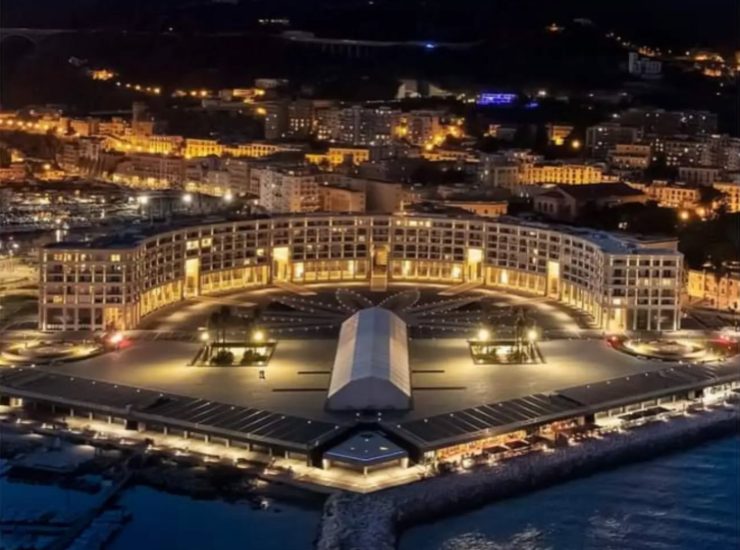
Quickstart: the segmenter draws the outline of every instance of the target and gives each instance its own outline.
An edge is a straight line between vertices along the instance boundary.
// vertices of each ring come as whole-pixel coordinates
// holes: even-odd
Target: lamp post
[[[193,195],[190,193],[186,193],[182,195],[181,199],[187,210],[190,212],[193,201]]]
[[[150,203],[150,199],[148,195],[140,195],[137,199],[137,201],[140,206],[140,212],[143,216],[145,209],[147,215],[151,224],[152,220],[152,213],[151,209],[149,205]]]
[[[210,340],[210,334],[208,330],[204,330],[199,336],[200,341],[203,343],[205,351],[204,354],[204,361],[206,362],[210,360],[210,354],[211,348],[209,344]]]
[[[528,329],[526,336],[528,344],[528,354],[530,361],[534,356],[535,344],[539,338],[539,333],[536,327],[531,327],[533,328]]]

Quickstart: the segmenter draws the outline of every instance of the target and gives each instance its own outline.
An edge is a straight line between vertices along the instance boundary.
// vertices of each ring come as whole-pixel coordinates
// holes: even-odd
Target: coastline
[[[734,433],[740,429],[740,405],[734,404],[694,415],[646,425],[630,431],[544,454],[522,457],[494,467],[431,479],[369,495],[339,493],[328,498],[324,508],[317,545],[319,550],[346,548],[361,550],[391,550],[396,548],[399,536],[406,528],[442,517],[452,515],[493,502],[629,463],[653,458],[661,454],[690,447],[706,441]]]

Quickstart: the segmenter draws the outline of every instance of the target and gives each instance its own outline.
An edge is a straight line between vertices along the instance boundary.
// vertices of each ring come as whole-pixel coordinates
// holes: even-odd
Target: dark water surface
[[[515,499],[504,501],[467,513],[410,529],[402,536],[400,550],[580,550],[665,550],[670,549],[719,550],[740,548],[740,436],[716,441],[693,449],[570,482]]]
[[[142,486],[136,486],[127,490],[119,499],[119,503],[132,513],[133,517],[107,548],[111,550],[216,550],[239,549],[282,550],[303,550],[312,548],[318,530],[321,513],[320,508],[305,508],[294,505],[273,502],[267,510],[253,509],[247,503],[231,503],[218,500],[195,500],[190,497],[170,494]]]

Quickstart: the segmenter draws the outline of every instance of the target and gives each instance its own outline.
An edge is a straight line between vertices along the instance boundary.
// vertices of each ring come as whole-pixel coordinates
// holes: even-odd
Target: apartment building
[[[728,212],[740,212],[740,182],[736,181],[731,181],[729,182],[716,182],[713,187],[724,194],[724,204]]]
[[[687,294],[691,301],[701,302],[705,305],[719,310],[740,312],[740,270],[736,265],[734,269],[728,269],[723,274],[708,269],[696,270],[688,270]]]
[[[292,168],[282,168],[266,167],[254,172],[259,181],[259,203],[266,211],[279,213],[298,212],[306,213],[318,211],[321,206],[317,176],[315,171],[300,167]]]
[[[366,209],[366,199],[364,190],[328,185],[320,185],[318,189],[319,193],[320,211],[325,212],[352,213],[364,213]]]
[[[659,181],[655,181],[650,185],[644,187],[644,192],[649,196],[658,202],[660,206],[672,208],[690,209],[694,209],[698,207],[701,197],[699,189],[694,186]]]
[[[456,284],[472,280],[489,287],[515,290],[551,298],[587,313],[603,330],[675,330],[679,327],[682,255],[671,249],[650,247],[603,232],[526,223],[504,218],[493,220],[467,215],[441,216],[408,213],[396,215],[310,214],[253,219],[238,218],[199,224],[153,228],[148,232],[116,235],[84,243],[54,243],[40,251],[39,329],[44,330],[93,330],[134,328],[150,313],[166,305],[204,294],[264,286],[284,280],[297,283],[363,281],[380,276],[396,281]]]
[[[601,165],[561,163],[539,163],[535,164],[520,164],[519,183],[527,185],[547,183],[575,185],[583,185],[616,181],[616,177],[605,174],[605,168]]]
[[[618,143],[608,152],[608,161],[609,165],[617,169],[632,170],[644,170],[650,166],[652,153],[650,144],[628,143]]]

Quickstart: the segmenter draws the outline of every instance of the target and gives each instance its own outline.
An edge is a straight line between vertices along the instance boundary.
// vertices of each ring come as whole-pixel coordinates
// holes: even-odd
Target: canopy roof
[[[335,410],[364,410],[409,409],[411,393],[406,324],[395,314],[383,308],[373,307],[357,312],[342,324],[332,374],[328,397],[328,408]]]

